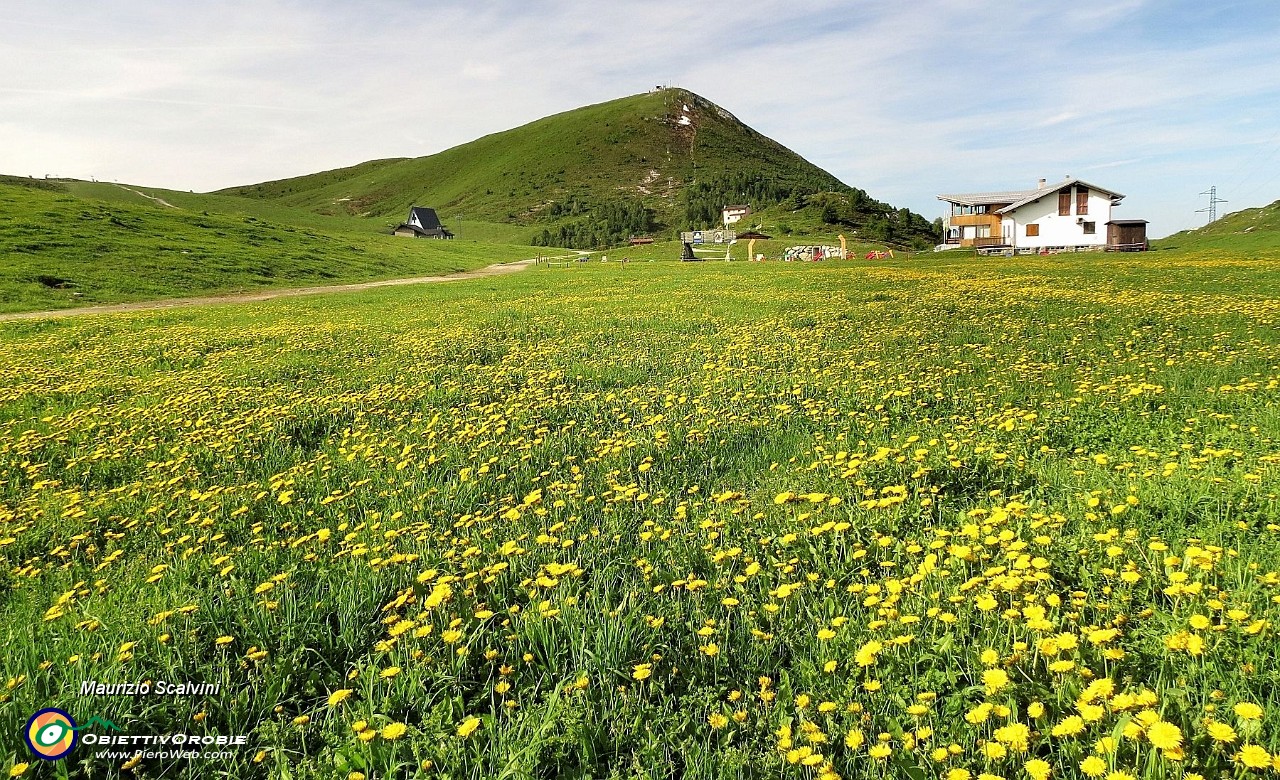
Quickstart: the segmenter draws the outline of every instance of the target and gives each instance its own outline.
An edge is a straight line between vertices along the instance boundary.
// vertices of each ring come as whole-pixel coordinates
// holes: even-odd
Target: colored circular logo
[[[77,724],[67,712],[56,708],[46,708],[37,712],[30,718],[24,731],[24,738],[31,751],[38,757],[45,760],[54,761],[65,757],[73,748],[77,739]]]

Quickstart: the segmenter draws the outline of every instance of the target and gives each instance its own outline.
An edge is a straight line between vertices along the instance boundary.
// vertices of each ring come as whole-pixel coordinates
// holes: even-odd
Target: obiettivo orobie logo
[[[30,718],[24,731],[24,738],[31,751],[39,758],[50,761],[54,761],[64,758],[74,748],[77,738],[77,724],[67,712],[56,708],[46,708],[38,711]]]

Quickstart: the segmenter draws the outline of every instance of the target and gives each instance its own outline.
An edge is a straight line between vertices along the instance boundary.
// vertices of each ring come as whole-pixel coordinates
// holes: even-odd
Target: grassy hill
[[[877,240],[933,242],[932,226],[922,217],[875,200],[739,121],[724,109],[686,90],[668,89],[564,112],[422,158],[377,160],[326,172],[225,190],[221,194],[262,199],[323,214],[397,219],[413,204],[435,206],[447,223],[459,217],[532,227],[538,244],[587,248],[610,245],[637,233],[667,233],[686,227],[709,227],[719,221],[721,207],[730,202],[747,202],[758,209],[781,204],[797,211],[815,205],[828,220]]]
[[[283,207],[261,204],[276,220],[235,209],[237,199],[220,196],[195,196],[187,203],[178,192],[164,195],[195,208],[164,206],[124,188],[106,184],[57,182],[5,177],[0,182],[0,297],[0,311],[23,311],[301,285],[351,282],[465,270],[533,255],[530,247],[469,241],[412,241],[378,233],[369,222],[348,217],[324,217],[303,213],[299,224]],[[194,210],[220,198],[225,211]],[[77,195],[73,191],[101,193],[116,199],[105,200]]]
[[[1180,232],[1155,242],[1155,246],[1162,249],[1199,249],[1216,248],[1235,251],[1250,252],[1273,250],[1280,251],[1280,199],[1266,206],[1233,212],[1203,227]]]

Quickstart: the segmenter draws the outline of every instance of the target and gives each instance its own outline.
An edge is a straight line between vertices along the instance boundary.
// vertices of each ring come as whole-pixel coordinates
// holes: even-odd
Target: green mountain
[[[1228,248],[1242,250],[1280,249],[1280,199],[1266,206],[1233,212],[1203,227],[1179,232],[1158,241],[1156,245],[1161,248]]]
[[[726,110],[687,90],[665,89],[561,113],[422,158],[377,160],[321,173],[224,190],[220,194],[271,200],[320,214],[389,218],[404,216],[411,205],[434,206],[446,222],[462,219],[530,226],[537,244],[588,248],[615,244],[633,235],[717,225],[723,205],[746,203],[757,209],[779,206],[795,212],[813,211],[824,222],[863,238],[908,243],[932,243],[934,227],[923,217],[877,201],[739,121]]]

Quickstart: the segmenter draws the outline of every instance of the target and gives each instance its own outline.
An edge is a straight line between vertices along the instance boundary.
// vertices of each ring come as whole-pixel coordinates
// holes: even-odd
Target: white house
[[[1061,182],[1049,184],[1043,179],[1031,190],[941,195],[937,197],[949,205],[944,221],[944,243],[964,247],[1008,247],[1016,249],[1100,249],[1107,246],[1108,223],[1112,222],[1111,209],[1119,204],[1124,195],[1069,176]]]
[[[722,210],[722,224],[726,226],[736,223],[746,216],[753,213],[749,205],[727,205]]]
[[[395,236],[446,239],[453,238],[453,234],[443,227],[434,208],[412,206],[410,210],[408,219],[393,230]]]

